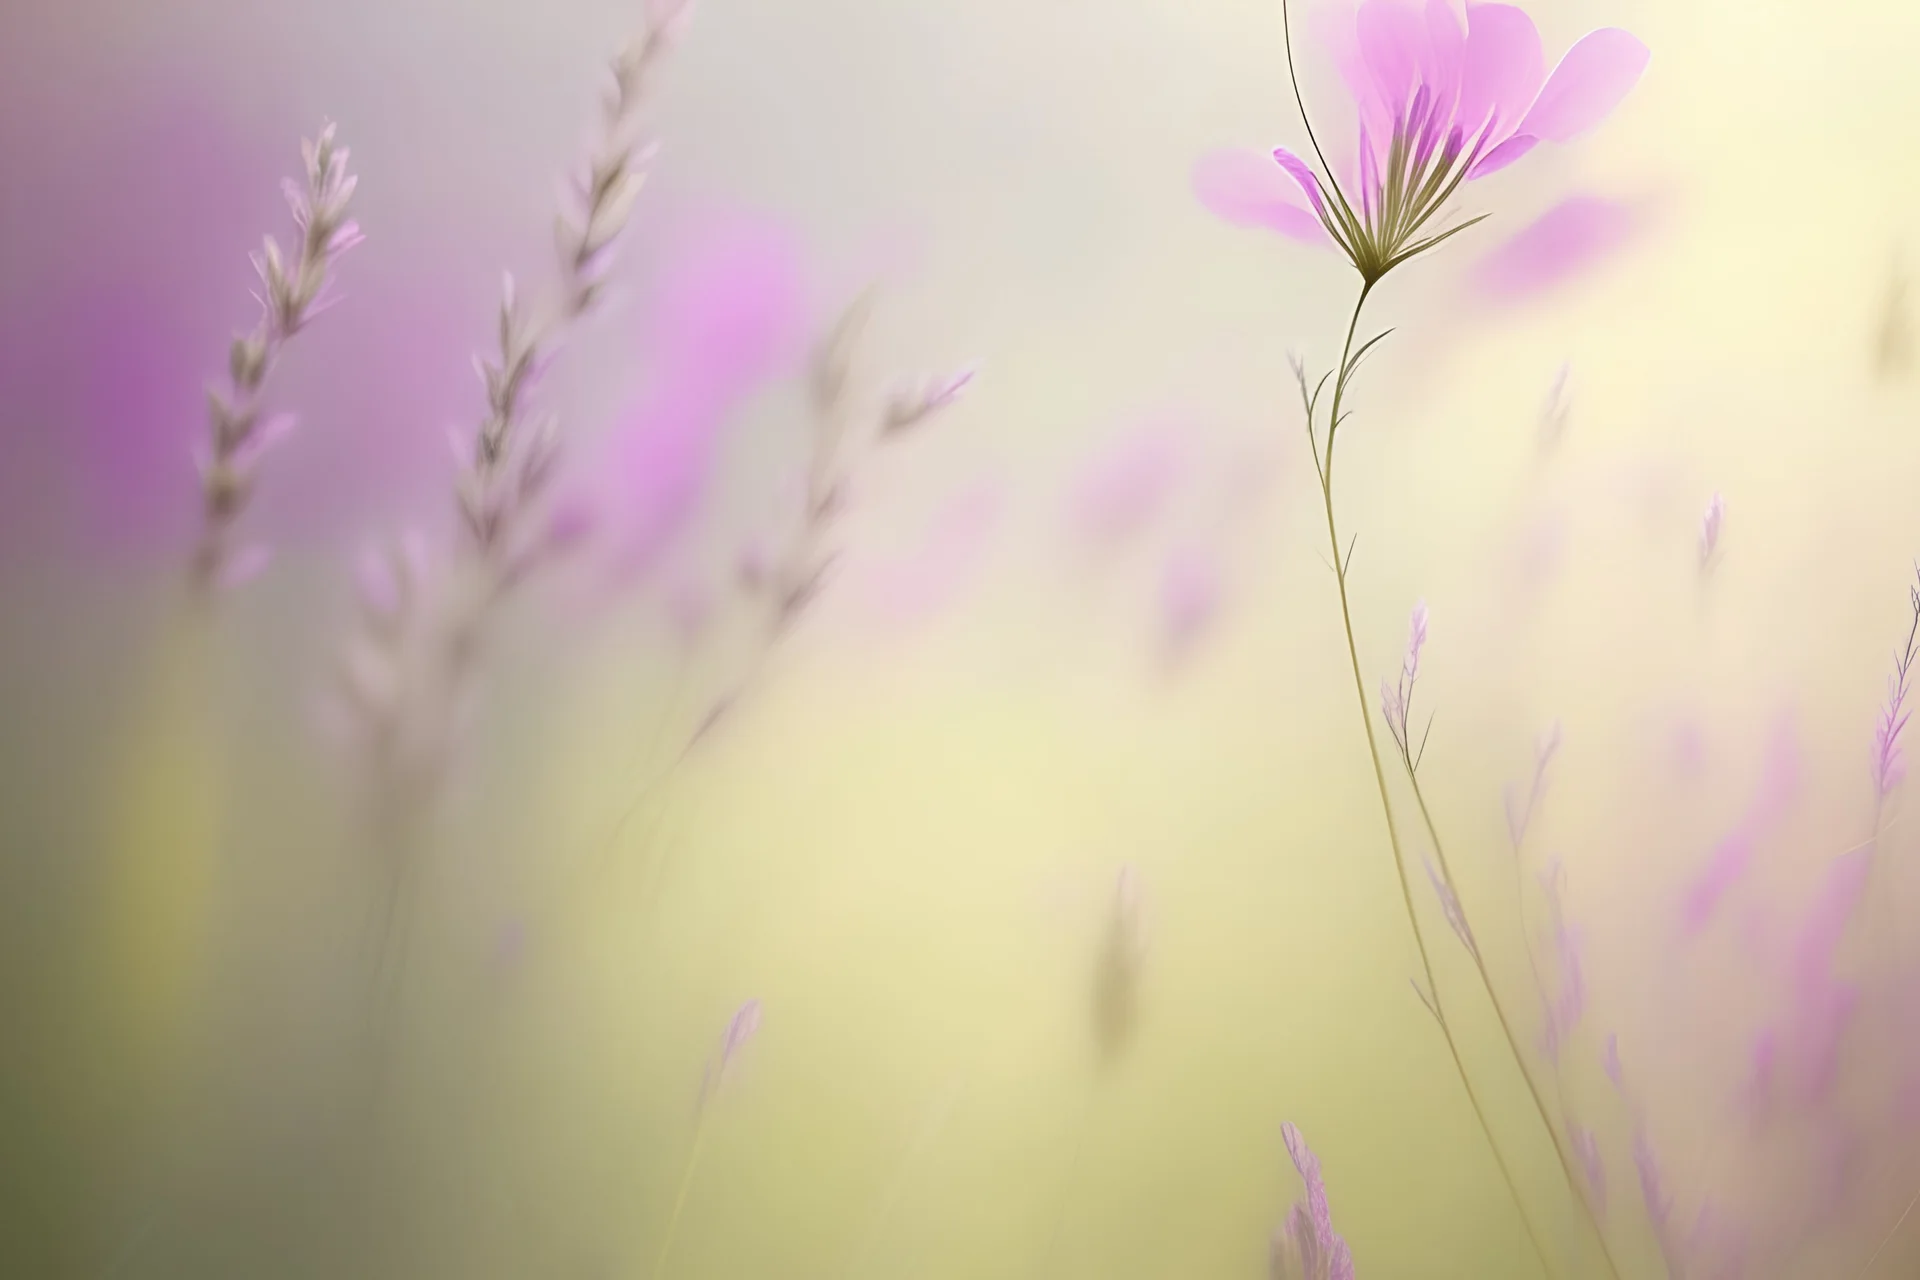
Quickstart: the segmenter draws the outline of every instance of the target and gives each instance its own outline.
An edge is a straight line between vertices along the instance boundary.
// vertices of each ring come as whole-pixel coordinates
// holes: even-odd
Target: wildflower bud
[[[1479,954],[1477,944],[1462,906],[1450,881],[1442,876],[1432,863],[1428,861],[1426,868],[1433,887],[1442,905],[1443,911],[1448,923],[1467,950],[1477,958]]]
[[[580,239],[580,256],[591,256],[606,248],[623,228],[644,184],[644,174],[629,171],[596,205],[589,215],[587,226]]]
[[[250,427],[244,438],[237,441],[231,449],[228,458],[229,463],[242,473],[250,476],[262,456],[272,447],[293,431],[296,421],[295,416],[289,413],[280,413],[271,416]],[[249,412],[248,418],[251,423],[257,415]]]
[[[1409,686],[1417,678],[1421,653],[1427,638],[1428,622],[1428,607],[1421,601],[1416,606],[1411,616],[1410,635],[1406,657],[1403,665],[1406,681]]]
[[[217,456],[226,457],[246,438],[252,427],[253,414],[251,410],[238,409],[217,387],[209,386],[207,390],[209,406],[209,416],[214,437],[214,450]]]
[[[365,239],[357,222],[346,220],[331,226],[330,234],[325,238],[323,251],[328,258],[336,257],[356,246]]]

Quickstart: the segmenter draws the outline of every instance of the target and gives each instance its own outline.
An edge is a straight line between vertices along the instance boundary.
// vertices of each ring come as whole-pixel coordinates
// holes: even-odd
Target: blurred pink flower
[[[245,256],[278,208],[273,186],[284,171],[284,147],[254,144],[219,107],[173,85],[123,86],[97,113],[103,132],[94,135],[87,120],[49,122],[41,140],[6,157],[14,185],[37,194],[17,207],[33,221],[10,229],[7,238],[33,244],[37,225],[47,252],[8,262],[0,276],[7,303],[0,319],[0,370],[13,420],[43,429],[72,483],[74,531],[87,549],[177,559],[199,516],[199,493],[190,450],[205,434],[207,357],[224,351],[249,287],[258,287]],[[177,142],[194,139],[187,169]],[[20,495],[38,505],[51,496],[41,491]]]
[[[1173,423],[1152,425],[1132,433],[1093,458],[1078,477],[1072,503],[1072,518],[1081,537],[1096,553],[1107,554],[1138,535],[1165,510],[1174,489],[1189,469],[1191,460],[1187,434]]]
[[[1543,141],[1567,142],[1599,124],[1636,84],[1649,60],[1647,48],[1629,33],[1612,28],[1594,31],[1575,43],[1548,77],[1538,31],[1523,10],[1500,4],[1468,4],[1464,31],[1449,0],[1428,0],[1424,8],[1406,0],[1366,0],[1355,9],[1338,8],[1326,34],[1356,109],[1358,165],[1337,175],[1322,173],[1289,149],[1275,149],[1273,158],[1299,190],[1294,195],[1243,160],[1209,155],[1195,170],[1194,183],[1201,200],[1217,214],[1238,224],[1267,226],[1304,241],[1335,244],[1370,282],[1449,235],[1435,222],[1460,184],[1504,169]]]
[[[1566,198],[1485,255],[1474,269],[1472,284],[1477,293],[1493,302],[1510,303],[1552,290],[1616,254],[1643,233],[1650,220],[1638,204],[1583,193]]]
[[[1185,659],[1221,610],[1224,586],[1218,562],[1214,557],[1196,548],[1186,548],[1170,554],[1162,569],[1159,595],[1161,639],[1166,660],[1174,664]]]
[[[800,257],[792,238],[777,227],[743,224],[712,229],[689,247],[660,285],[642,332],[643,349],[651,359],[655,379],[611,437],[594,475],[594,503],[621,575],[640,576],[651,570],[693,517],[707,488],[721,431],[730,415],[768,380],[789,370],[804,345],[805,323]]]

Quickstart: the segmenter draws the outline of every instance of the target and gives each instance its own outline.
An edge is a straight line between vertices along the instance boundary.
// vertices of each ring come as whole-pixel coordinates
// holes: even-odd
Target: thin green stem
[[[1574,1170],[1562,1140],[1560,1127],[1554,1121],[1532,1072],[1529,1068],[1504,1005],[1492,980],[1484,958],[1477,947],[1467,947],[1468,951],[1518,1070],[1523,1079],[1540,1120],[1552,1144],[1566,1182],[1599,1243],[1610,1274],[1617,1280],[1620,1274],[1604,1230],[1601,1226]],[[1417,771],[1403,758],[1410,786],[1434,851],[1441,879],[1458,900],[1458,889],[1434,821],[1418,780]]]
[[[1467,1071],[1446,1016],[1424,932],[1420,924],[1375,733],[1355,641],[1347,582],[1347,566],[1342,558],[1334,508],[1332,485],[1335,435],[1340,419],[1340,409],[1352,370],[1351,361],[1354,334],[1374,281],[1364,281],[1350,321],[1335,382],[1324,461],[1320,477],[1327,531],[1339,597],[1343,630],[1371,763],[1402,897],[1435,1017],[1467,1097],[1545,1273],[1550,1276],[1555,1272],[1511,1171],[1495,1139],[1479,1097]]]

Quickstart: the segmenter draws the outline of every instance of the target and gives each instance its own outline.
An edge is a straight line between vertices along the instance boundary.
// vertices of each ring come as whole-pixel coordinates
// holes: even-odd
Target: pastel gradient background
[[[635,215],[614,306],[584,329],[547,380],[581,477],[630,502],[621,556],[558,573],[505,615],[432,841],[411,948],[399,1073],[398,1276],[647,1275],[694,1143],[701,1068],[738,1005],[759,998],[765,1021],[705,1127],[673,1254],[673,1276],[1253,1278],[1298,1186],[1279,1136],[1289,1119],[1313,1142],[1363,1278],[1533,1276],[1540,1270],[1433,1027],[1406,982],[1417,966],[1358,729],[1288,351],[1330,364],[1355,284],[1337,258],[1211,218],[1188,183],[1202,153],[1303,142],[1285,78],[1277,0],[705,0],[668,69],[654,125],[665,146]],[[403,526],[450,532],[448,430],[482,412],[469,356],[490,340],[501,270],[546,280],[556,183],[582,151],[605,60],[636,25],[638,1],[27,0],[0,21],[0,1273],[24,1276],[336,1276],[323,1193],[370,874],[341,760],[312,714],[350,620],[354,555]],[[1871,737],[1920,544],[1920,400],[1880,352],[1905,258],[1920,256],[1920,11],[1896,0],[1823,7],[1725,0],[1535,0],[1549,59],[1594,26],[1625,26],[1654,51],[1645,79],[1600,132],[1466,190],[1490,219],[1384,285],[1371,318],[1398,329],[1360,375],[1340,466],[1362,663],[1393,673],[1416,599],[1433,614],[1420,695],[1436,715],[1424,773],[1493,972],[1534,1026],[1501,794],[1554,721],[1565,735],[1531,854],[1563,857],[1590,1000],[1559,1085],[1603,1135],[1623,1272],[1662,1276],[1633,1181],[1630,1123],[1600,1071],[1600,1044],[1616,1031],[1685,1222],[1706,1197],[1734,1216],[1828,1196],[1788,1274],[1852,1275],[1919,1184],[1920,1091],[1896,1020],[1852,1043],[1837,1087],[1850,1127],[1748,1133],[1749,1045],[1781,1000],[1776,960],[1832,858],[1872,834]],[[686,583],[715,583],[777,516],[803,447],[802,342],[871,279],[883,283],[866,360],[876,378],[980,364],[958,405],[860,471],[833,585],[732,717],[660,786],[647,785],[738,662],[725,645],[684,659],[666,617]],[[344,300],[289,349],[268,395],[301,415],[246,518],[278,556],[202,633],[173,608],[198,509],[191,455],[230,333],[253,319],[247,252],[287,222],[277,186],[324,118],[351,148],[365,241],[338,269]],[[1420,899],[1491,1119],[1567,1275],[1597,1274],[1519,1079],[1433,901]],[[1100,935],[1120,867],[1138,871],[1151,921],[1137,1032],[1122,1062],[1098,1068],[1089,1027]],[[1913,837],[1894,804],[1859,966],[1884,1010],[1912,1007]],[[738,268],[748,355],[721,399],[674,400],[688,310]],[[1778,790],[1727,911],[1688,935],[1681,905],[1726,835]],[[621,434],[651,412],[724,418],[709,454],[658,457]],[[1568,257],[1531,225],[1569,195],[1595,200]],[[1697,523],[1716,491],[1727,503],[1721,562],[1702,582]],[[680,468],[697,503],[619,487]],[[1887,1277],[1920,1259],[1917,1228],[1878,1260]],[[1547,447],[1548,398],[1564,365],[1564,431]],[[1305,50],[1309,102],[1336,89]]]

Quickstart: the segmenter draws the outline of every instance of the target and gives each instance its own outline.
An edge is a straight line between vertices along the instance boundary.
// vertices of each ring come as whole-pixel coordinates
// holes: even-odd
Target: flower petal
[[[1516,134],[1494,147],[1479,160],[1468,173],[1468,180],[1476,180],[1499,171],[1523,157],[1537,145],[1539,138],[1526,134]]]
[[[1433,116],[1437,123],[1437,131],[1442,132],[1453,122],[1459,94],[1465,54],[1465,33],[1461,27],[1451,0],[1428,0],[1426,15],[1426,46],[1420,70],[1421,80],[1432,89],[1434,96]]]
[[[1296,155],[1284,148],[1276,148],[1273,152],[1273,159],[1298,185],[1311,203],[1316,214],[1324,218],[1325,206],[1319,187],[1318,177],[1309,165]]]
[[[1356,14],[1356,32],[1362,59],[1380,99],[1394,118],[1400,117],[1413,91],[1428,48],[1426,21],[1420,11],[1399,0],[1366,0]]]
[[[1191,179],[1196,196],[1209,211],[1233,225],[1271,229],[1307,243],[1324,243],[1328,237],[1315,215],[1298,201],[1293,185],[1273,161],[1255,150],[1234,149],[1214,151],[1200,158],[1193,169]]]
[[[1569,49],[1520,123],[1518,131],[1558,143],[1574,138],[1599,124],[1623,100],[1642,76],[1651,55],[1647,47],[1630,33],[1613,27],[1591,32]]]
[[[1534,100],[1544,79],[1544,57],[1537,29],[1525,12],[1509,5],[1487,4],[1468,6],[1468,32],[1463,55],[1461,89],[1457,117],[1470,135],[1476,134],[1490,117],[1500,121],[1492,138],[1497,141],[1514,132],[1513,126]]]

